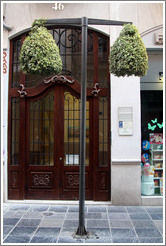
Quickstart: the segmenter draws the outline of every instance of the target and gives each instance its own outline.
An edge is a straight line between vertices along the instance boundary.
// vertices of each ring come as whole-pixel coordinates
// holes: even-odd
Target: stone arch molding
[[[141,36],[146,48],[163,48],[163,43],[161,39],[162,39],[163,35],[163,25],[159,25],[154,27],[153,27],[141,33]]]

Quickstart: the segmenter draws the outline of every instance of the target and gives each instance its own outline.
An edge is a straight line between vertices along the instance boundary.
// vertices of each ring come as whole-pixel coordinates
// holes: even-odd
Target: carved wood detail
[[[66,188],[79,188],[79,174],[67,174],[66,177]]]
[[[99,185],[100,189],[104,190],[107,189],[108,189],[107,184],[107,173],[105,172],[101,172],[99,178]]]
[[[79,173],[77,172],[66,172],[64,177],[65,183],[65,188],[68,189],[78,189],[79,187]],[[86,185],[86,190],[88,187],[88,173],[85,173]]]
[[[35,172],[33,173],[31,173],[31,184],[32,188],[51,188],[52,186],[52,181],[53,181],[52,177],[52,173],[37,172],[37,173]]]
[[[11,174],[11,188],[14,189],[18,189],[19,187],[19,177],[17,176],[19,176],[17,171],[12,171]]]

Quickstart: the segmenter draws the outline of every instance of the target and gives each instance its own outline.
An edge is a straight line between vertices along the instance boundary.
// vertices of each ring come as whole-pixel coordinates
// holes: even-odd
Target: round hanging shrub
[[[148,67],[148,57],[145,46],[139,33],[137,28],[132,24],[126,24],[120,33],[120,35],[111,48],[110,53],[109,59],[110,67],[110,72],[118,77],[127,75],[128,76],[134,75],[137,76],[142,76],[146,75]]]
[[[32,74],[48,76],[57,74],[61,72],[62,68],[62,61],[59,53],[59,49],[54,40],[53,37],[45,27],[44,28],[45,20],[42,18],[38,19],[33,22],[31,30],[28,37],[26,37],[21,49],[20,56],[20,64],[22,71],[26,73],[26,74],[30,73]]]

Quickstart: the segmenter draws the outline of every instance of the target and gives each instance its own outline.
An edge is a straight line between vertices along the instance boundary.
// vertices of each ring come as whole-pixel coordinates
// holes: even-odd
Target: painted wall
[[[126,21],[132,21],[138,28],[141,33],[151,28],[163,23],[163,12],[162,3],[124,3],[114,1],[116,2],[101,3],[103,2],[87,3],[63,3],[64,7],[63,11],[53,9],[55,3],[20,3],[4,3],[4,9],[5,23],[9,26],[13,27],[12,31],[10,31],[9,36],[10,36],[25,29],[30,27],[35,18],[39,18],[42,17],[51,19],[54,18],[76,18],[84,16],[91,18],[106,19]],[[116,38],[118,34],[122,27],[120,27],[97,26],[98,29],[109,34],[110,34],[112,42]],[[7,39],[5,39],[4,47],[7,45]]]
[[[111,74],[111,117],[112,139],[112,148],[111,146],[112,160],[113,162],[118,161],[116,162],[123,161],[140,161],[141,153],[141,148],[140,150],[141,142],[141,132],[140,101],[140,78],[135,76],[127,77],[116,77]],[[133,134],[128,136],[119,135],[118,109],[118,107],[133,107]]]

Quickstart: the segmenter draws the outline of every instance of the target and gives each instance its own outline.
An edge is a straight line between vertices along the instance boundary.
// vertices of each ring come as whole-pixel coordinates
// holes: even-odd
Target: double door
[[[47,89],[34,96],[25,97],[25,125],[25,129],[20,129],[20,133],[24,131],[25,137],[25,146],[21,148],[25,150],[24,176],[25,199],[42,199],[79,200],[79,172],[80,140],[80,89],[76,91],[72,88],[63,85],[49,86]],[[109,200],[110,194],[110,183],[108,141],[108,121],[106,118],[108,110],[108,101],[105,105],[105,97],[95,98],[91,94],[87,97],[86,106],[86,147],[85,170],[85,181],[86,185],[85,190],[86,200]],[[20,182],[22,182],[20,175]]]
[[[62,86],[56,86],[40,96],[33,99],[26,99],[26,111],[28,112],[26,122],[27,135],[26,138],[26,170],[25,199],[78,199],[79,181],[79,157],[80,115],[80,101],[79,94],[75,93],[68,89]],[[92,136],[90,136],[90,131],[92,127],[92,123],[90,120],[91,109],[92,100],[88,99],[86,103],[86,162],[85,160],[86,170],[85,174],[86,180],[86,199],[93,199],[93,178],[92,155],[93,151],[92,146],[90,143]]]

